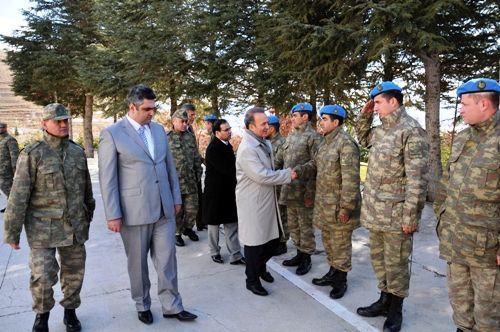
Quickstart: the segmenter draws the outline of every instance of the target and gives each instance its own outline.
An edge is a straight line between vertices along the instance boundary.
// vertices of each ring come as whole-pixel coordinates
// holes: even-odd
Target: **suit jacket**
[[[142,225],[154,223],[159,220],[162,212],[169,221],[175,221],[174,204],[182,204],[175,164],[169,148],[167,136],[162,126],[153,122],[149,124],[154,143],[154,160],[145,144],[126,117],[115,124],[101,131],[99,149],[99,178],[106,219],[109,220],[121,218],[124,225]]]

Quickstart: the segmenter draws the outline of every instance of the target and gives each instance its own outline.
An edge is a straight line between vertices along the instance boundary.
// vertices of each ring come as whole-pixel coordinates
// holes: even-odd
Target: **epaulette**
[[[70,139],[67,140],[74,145],[75,145],[82,150],[85,151],[84,147]]]
[[[25,151],[25,153],[29,154],[29,153],[41,144],[43,142],[40,140],[29,144],[22,149],[21,151]]]

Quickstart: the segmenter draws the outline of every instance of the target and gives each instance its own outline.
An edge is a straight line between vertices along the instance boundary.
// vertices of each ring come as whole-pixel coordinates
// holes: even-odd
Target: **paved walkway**
[[[367,231],[359,228],[354,234],[353,269],[348,278],[349,289],[343,299],[335,301],[328,297],[330,287],[319,287],[311,284],[311,278],[324,274],[328,269],[319,234],[317,238],[318,247],[317,254],[312,257],[313,267],[309,273],[300,277],[294,274],[292,269],[283,267],[280,262],[294,254],[293,245],[289,242],[289,252],[270,261],[269,268],[276,280],[271,284],[263,284],[270,293],[267,297],[256,296],[245,289],[244,267],[225,264],[216,264],[211,261],[207,243],[207,231],[199,232],[200,242],[192,242],[186,238],[186,246],[177,249],[179,285],[185,308],[200,316],[195,322],[182,323],[176,320],[164,319],[156,295],[156,276],[151,263],[151,274],[154,324],[147,326],[138,321],[130,294],[124,251],[120,236],[108,231],[105,225],[95,163],[90,162],[97,207],[87,247],[87,267],[82,296],[82,305],[77,311],[85,331],[208,331],[376,331],[381,329],[384,318],[366,319],[355,314],[357,306],[369,304],[378,298],[376,279],[370,264]],[[419,332],[424,331],[451,331],[455,329],[451,319],[451,309],[448,303],[445,274],[446,264],[438,258],[438,246],[434,230],[435,219],[430,207],[426,205],[420,232],[415,235],[410,297],[405,301],[403,331]],[[0,244],[0,331],[30,331],[34,319],[29,288],[28,247],[23,233],[20,251],[12,251],[7,244]],[[66,331],[62,322],[63,308],[58,305],[51,311],[50,331]],[[58,283],[55,287],[57,301],[62,298]],[[3,217],[0,215],[0,227],[3,238]],[[227,253],[223,245],[222,256],[228,261]]]

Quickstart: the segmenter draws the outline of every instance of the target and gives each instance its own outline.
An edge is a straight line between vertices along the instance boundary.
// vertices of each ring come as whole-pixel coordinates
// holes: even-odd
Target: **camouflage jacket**
[[[275,136],[269,139],[271,143],[272,147],[273,156],[276,158],[277,155],[279,150],[281,147],[286,141],[285,137],[284,137],[279,133],[278,132]]]
[[[0,180],[5,178],[12,180],[14,176],[16,167],[17,160],[19,155],[19,150],[17,140],[13,137],[7,133],[2,133],[0,136]]]
[[[403,106],[394,112],[381,119],[382,125],[372,128],[373,113],[361,113],[356,126],[357,135],[361,145],[369,148],[368,167],[365,183],[361,213],[361,222],[363,226],[374,231],[395,232],[402,232],[402,225],[411,225],[418,226],[426,196],[428,148],[425,131],[421,127],[418,122],[407,114]]]
[[[9,243],[19,243],[20,233],[24,224],[30,248],[49,248],[72,245],[75,238],[78,243],[84,243],[88,238],[89,224],[92,219],[96,201],[93,198],[91,181],[84,152],[80,146],[67,139],[59,139],[44,132],[44,139],[28,145],[20,154],[13,185],[5,214],[5,223],[4,242]]]
[[[196,145],[195,137],[190,132],[179,132],[171,131],[167,134],[170,148],[176,164],[176,169],[179,180],[181,194],[190,194],[198,192],[197,182],[201,181],[202,171],[202,166],[201,168],[202,161]]]
[[[300,177],[307,174],[316,174],[316,195],[314,209],[314,224],[318,227],[335,225],[336,228],[349,228],[353,229],[359,226],[360,198],[359,149],[353,138],[340,127],[324,137],[326,138],[320,146],[314,159],[303,165],[294,167]],[[350,216],[349,222],[344,224],[337,220],[338,214],[345,214]]]
[[[278,151],[275,164],[276,169],[294,168],[296,166],[304,164],[314,158],[323,139],[322,136],[313,129],[311,124],[309,123],[295,128],[287,138],[285,142]],[[310,174],[301,178],[294,180],[290,183],[282,186],[279,203],[283,205],[289,205],[291,204],[303,206],[305,198],[314,200],[315,194],[315,186],[316,174]]]
[[[493,117],[482,123],[471,126],[458,134],[454,142],[448,163],[438,188],[438,192],[434,205],[438,221],[438,234],[440,241],[440,257],[450,262],[455,262],[467,265],[493,268],[497,265],[496,256],[500,255],[500,112],[497,111]]]

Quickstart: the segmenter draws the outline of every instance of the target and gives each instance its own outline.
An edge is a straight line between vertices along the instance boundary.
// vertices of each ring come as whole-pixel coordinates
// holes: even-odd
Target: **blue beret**
[[[475,79],[472,79],[461,85],[457,90],[457,95],[459,98],[463,94],[473,93],[486,92],[495,92],[500,93],[500,85],[496,80],[488,78],[479,78]]]
[[[391,81],[383,81],[373,88],[371,92],[370,93],[370,98],[373,99],[378,95],[389,91],[395,91],[402,92],[402,91],[401,87],[400,87]]]
[[[206,115],[204,118],[204,121],[216,121],[218,120],[217,116],[216,116],[212,114],[208,114],[210,115]]]
[[[313,108],[311,104],[309,103],[299,103],[295,105],[294,105],[291,110],[291,113],[298,112],[312,112],[313,110]]]
[[[346,110],[342,107],[338,105],[334,104],[336,105],[327,105],[323,106],[320,110],[320,116],[324,115],[322,114],[336,115],[341,117],[344,118],[346,117]]]
[[[268,115],[268,121],[269,125],[272,125],[279,124],[279,119],[278,117],[274,115],[270,115],[269,117]]]

